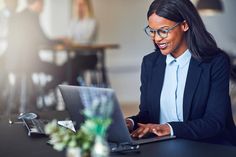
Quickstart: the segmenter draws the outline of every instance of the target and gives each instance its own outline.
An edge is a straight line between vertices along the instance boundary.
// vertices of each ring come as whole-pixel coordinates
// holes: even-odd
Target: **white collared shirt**
[[[191,57],[191,52],[187,49],[182,55],[177,58],[174,58],[171,54],[167,55],[166,60],[166,66],[164,78],[164,81],[161,93],[160,102],[160,124],[164,124],[169,122],[178,121],[183,121],[183,98],[185,85]]]
[[[96,20],[92,18],[84,18],[86,19],[78,20],[73,20],[70,24],[69,30],[68,31],[68,35],[73,41],[74,42],[80,44],[91,44],[95,42],[96,38]]]

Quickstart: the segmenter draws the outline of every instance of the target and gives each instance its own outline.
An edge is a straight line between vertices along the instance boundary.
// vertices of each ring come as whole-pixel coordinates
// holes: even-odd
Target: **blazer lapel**
[[[166,57],[167,56],[160,55],[159,56],[156,61],[156,62],[153,66],[152,75],[153,73],[151,83],[152,87],[150,87],[152,96],[152,111],[156,111],[154,117],[153,117],[155,122],[158,123],[159,123],[160,107],[160,96],[164,80],[165,71],[166,63],[165,65]]]
[[[186,121],[188,119],[191,106],[193,97],[194,94],[199,81],[200,76],[201,72],[201,70],[200,65],[199,67],[200,62],[193,58],[191,58],[188,72],[186,82],[184,94],[183,103],[183,120]]]

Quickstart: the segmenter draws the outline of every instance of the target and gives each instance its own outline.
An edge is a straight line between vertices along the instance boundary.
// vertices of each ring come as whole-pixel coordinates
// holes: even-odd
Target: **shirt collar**
[[[168,54],[166,58],[166,64],[169,65],[176,60],[171,54]]]
[[[167,65],[171,64],[173,61],[176,61],[179,66],[182,67],[186,65],[190,60],[191,58],[191,54],[188,48],[183,54],[176,58],[175,58],[170,54],[167,55],[166,62]]]

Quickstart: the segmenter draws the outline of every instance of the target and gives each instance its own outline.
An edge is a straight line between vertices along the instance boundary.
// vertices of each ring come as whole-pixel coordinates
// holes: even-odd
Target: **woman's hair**
[[[147,18],[148,18],[154,13],[157,15],[175,22],[183,22],[184,20],[188,23],[189,29],[185,34],[185,38],[187,43],[188,48],[192,54],[193,57],[200,60],[208,58],[213,56],[217,54],[222,51],[217,47],[217,45],[212,35],[207,31],[203,22],[196,9],[190,0],[154,0],[150,6],[147,14]]]
[[[91,0],[83,0],[84,4],[86,5],[87,9],[86,15],[91,18],[95,17],[94,16],[94,14],[92,2]],[[78,15],[78,8],[79,10],[78,6],[77,2],[78,4],[78,0],[74,0],[74,7],[75,5],[74,9],[74,13],[73,13],[76,18],[78,18],[77,15],[78,17],[77,13]]]
[[[87,1],[88,11],[89,17],[94,17],[93,7],[92,4],[91,0],[85,0]]]

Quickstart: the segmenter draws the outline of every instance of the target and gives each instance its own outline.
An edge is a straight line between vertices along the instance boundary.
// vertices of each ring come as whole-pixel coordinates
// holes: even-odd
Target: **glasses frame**
[[[159,37],[163,38],[167,38],[168,37],[168,33],[180,24],[181,23],[176,23],[175,25],[167,29],[159,28],[161,29],[153,29],[148,26],[145,27],[144,30],[146,34],[150,37],[154,37],[157,33]],[[162,36],[160,33],[160,30],[166,33],[166,36]],[[154,36],[148,33],[148,29],[152,31],[153,31]]]

